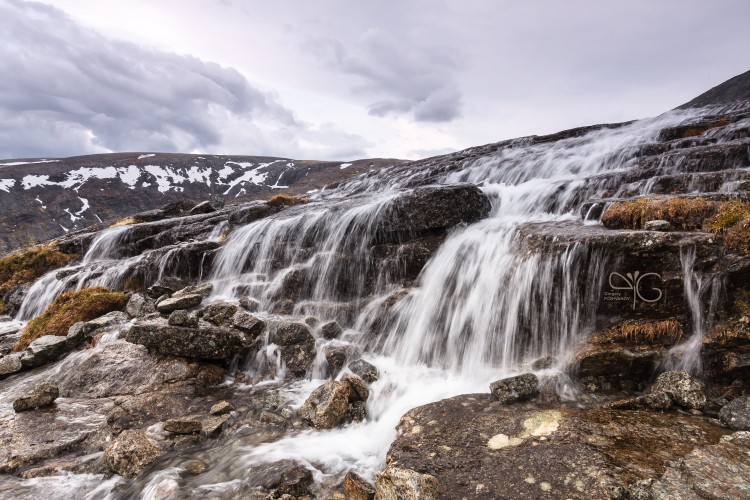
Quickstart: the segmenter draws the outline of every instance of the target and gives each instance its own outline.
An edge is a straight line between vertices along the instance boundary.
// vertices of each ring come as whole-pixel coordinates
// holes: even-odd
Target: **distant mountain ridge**
[[[168,203],[187,200],[198,202],[222,196],[228,202],[267,198],[281,191],[304,195],[371,170],[395,164],[400,160],[359,160],[348,162],[314,161],[262,156],[200,155],[165,153],[113,153],[54,159],[24,159],[0,160],[0,253],[51,239],[92,225],[109,223],[127,215],[153,209]]]

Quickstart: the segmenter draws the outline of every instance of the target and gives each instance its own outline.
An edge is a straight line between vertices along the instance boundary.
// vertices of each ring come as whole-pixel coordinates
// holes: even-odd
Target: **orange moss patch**
[[[70,263],[77,256],[63,253],[46,246],[38,246],[22,252],[13,254],[0,258],[0,294],[4,293],[14,286],[32,282],[51,270],[62,267]]]
[[[636,200],[614,203],[607,208],[602,216],[602,224],[606,227],[612,229],[641,229],[646,222],[654,220],[667,220],[676,228],[686,230],[696,230],[702,228],[706,220],[716,215],[722,205],[728,202],[718,202],[699,197],[697,198],[668,198],[664,199],[642,198]]]
[[[269,205],[276,208],[284,208],[295,205],[307,203],[308,199],[297,196],[288,194],[277,194],[268,199],[266,202]]]
[[[120,292],[114,292],[102,287],[96,287],[63,293],[38,317],[30,321],[24,330],[14,350],[19,351],[26,349],[31,342],[44,335],[55,335],[62,336],[67,335],[68,330],[75,322],[92,320],[109,312],[123,309],[127,302],[125,294]]]

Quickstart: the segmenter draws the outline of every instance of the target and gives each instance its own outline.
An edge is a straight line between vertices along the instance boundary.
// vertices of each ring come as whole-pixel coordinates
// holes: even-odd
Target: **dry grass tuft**
[[[120,292],[114,292],[102,287],[96,287],[63,293],[39,316],[28,323],[14,349],[16,351],[21,351],[27,348],[29,344],[38,338],[45,335],[55,335],[62,336],[67,335],[68,330],[75,322],[92,320],[109,312],[123,309],[127,302],[125,294]]]
[[[46,246],[38,246],[25,251],[8,255],[0,259],[0,294],[4,293],[14,286],[32,282],[51,270],[62,267],[70,263],[77,256],[63,253]]]
[[[117,227],[135,224],[137,222],[135,218],[130,216],[118,220],[109,227]]]
[[[620,323],[597,334],[592,338],[592,342],[596,344],[616,344],[620,343],[637,344],[664,344],[671,345],[675,344],[681,340],[684,334],[681,323],[675,319],[667,319],[655,321],[631,320]]]
[[[700,229],[703,225],[705,220],[715,215],[719,209],[721,202],[712,201],[705,198],[681,198],[677,197],[664,199],[642,198],[634,200],[614,203],[607,208],[602,216],[602,224],[606,227],[612,229],[641,229],[646,222],[654,220],[668,220],[674,227],[685,230],[693,230]]]
[[[295,205],[307,203],[309,201],[305,198],[294,195],[286,194],[277,194],[268,199],[266,202],[269,205],[276,208],[284,208]]]

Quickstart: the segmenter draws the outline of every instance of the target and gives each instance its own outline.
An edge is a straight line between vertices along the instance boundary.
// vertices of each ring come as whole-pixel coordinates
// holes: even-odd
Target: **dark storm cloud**
[[[43,4],[22,2],[18,0],[0,0],[0,76],[0,157],[57,156],[98,151],[177,151],[206,150],[222,145],[228,122],[247,130],[256,153],[280,152],[282,144],[288,156],[298,150],[288,137],[311,132],[271,95],[257,90],[238,71],[192,57],[152,50],[131,43],[113,41],[75,23],[60,10]],[[258,120],[281,132],[263,142]],[[358,144],[349,151],[362,154],[362,141],[349,135],[349,144]]]
[[[455,50],[435,44],[425,45],[403,33],[395,33],[379,27],[365,31],[353,44],[346,44],[329,37],[316,38],[305,43],[326,64],[336,70],[359,78],[359,85],[354,88],[355,92],[377,100],[368,105],[370,115],[381,116],[392,114],[410,114],[416,121],[429,122],[449,122],[461,116],[462,96],[456,81],[456,75],[462,66],[459,55]]]

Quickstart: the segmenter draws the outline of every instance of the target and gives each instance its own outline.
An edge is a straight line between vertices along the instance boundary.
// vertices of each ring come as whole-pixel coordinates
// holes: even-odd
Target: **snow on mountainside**
[[[221,197],[228,201],[266,198],[281,190],[303,195],[371,170],[395,164],[401,161],[377,159],[342,162],[302,161],[283,158],[247,156],[227,156],[137,152],[93,155],[56,159],[22,159],[0,160],[0,252],[40,242],[97,224],[108,223],[127,215],[156,208],[168,203],[183,200],[199,201]]]

